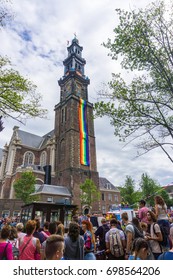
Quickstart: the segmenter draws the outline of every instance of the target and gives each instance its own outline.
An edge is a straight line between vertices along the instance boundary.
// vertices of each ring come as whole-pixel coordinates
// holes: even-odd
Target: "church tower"
[[[72,203],[76,204],[80,207],[80,190],[79,186],[88,178],[94,181],[95,185],[99,188],[99,176],[97,171],[95,139],[93,113],[93,105],[88,100],[88,86],[90,82],[89,78],[85,76],[84,69],[86,62],[82,55],[83,48],[79,45],[79,40],[75,37],[67,48],[68,54],[67,58],[63,61],[64,69],[64,75],[58,82],[60,89],[60,102],[55,107],[55,123],[56,151],[55,163],[56,177],[56,184],[68,187],[71,191],[73,196]],[[93,211],[98,210],[98,208],[94,210],[94,206]]]

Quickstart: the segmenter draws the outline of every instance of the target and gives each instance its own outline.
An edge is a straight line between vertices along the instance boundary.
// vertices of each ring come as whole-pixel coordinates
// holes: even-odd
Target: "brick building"
[[[80,46],[78,41],[75,37],[67,48],[68,54],[67,58],[63,61],[64,67],[64,76],[58,81],[60,88],[60,102],[55,107],[55,126],[53,130],[42,136],[35,135],[25,131],[20,130],[16,125],[13,129],[13,133],[9,144],[0,149],[0,214],[8,214],[12,215],[19,211],[22,203],[16,199],[13,187],[15,181],[24,170],[32,170],[36,177],[38,189],[45,183],[45,171],[49,178],[48,180],[52,187],[53,193],[48,193],[43,195],[43,190],[48,189],[42,187],[42,191],[41,200],[47,201],[51,198],[55,200],[61,188],[67,189],[70,194],[70,203],[75,204],[82,210],[82,206],[80,200],[80,190],[79,186],[88,178],[92,179],[101,193],[101,198],[99,202],[92,205],[91,211],[96,212],[104,212],[108,211],[111,204],[120,204],[120,194],[118,189],[105,178],[100,178],[97,169],[96,151],[93,114],[93,106],[88,99],[88,86],[90,82],[89,78],[84,73],[84,67],[86,62],[82,55],[83,48]]]

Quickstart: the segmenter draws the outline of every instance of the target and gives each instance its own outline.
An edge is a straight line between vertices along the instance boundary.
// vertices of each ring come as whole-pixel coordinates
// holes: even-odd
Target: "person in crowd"
[[[158,223],[160,223],[161,220],[161,223],[163,219],[164,220],[168,221],[167,208],[167,206],[164,200],[161,196],[158,195],[154,197],[155,205],[155,212]]]
[[[94,254],[94,252],[96,248],[95,240],[95,236],[93,232],[92,223],[87,220],[83,220],[82,223],[82,229],[84,232],[84,260],[95,260],[96,258]]]
[[[11,226],[9,238],[9,241],[11,244],[16,246],[18,235],[17,236],[17,231],[16,227],[12,226]]]
[[[50,234],[51,237],[51,235],[55,235],[57,232],[57,227],[58,227],[56,222],[51,222],[50,221],[48,230]],[[44,260],[46,258],[45,255],[45,250],[47,238],[41,245],[41,260]]]
[[[173,246],[169,251],[162,253],[158,258],[158,260],[173,260]],[[170,238],[170,239],[173,245],[173,227],[171,227],[170,230],[170,236],[169,234]]]
[[[50,236],[50,233],[48,229],[49,229],[49,223],[47,220],[44,224],[43,229],[43,235],[44,233],[48,236]]]
[[[146,201],[142,199],[139,201],[139,208],[138,215],[140,222],[143,222],[148,223],[147,217],[147,213],[149,209],[146,207]]]
[[[157,260],[159,256],[162,252],[162,249],[159,243],[160,240],[161,242],[163,238],[162,235],[159,224],[155,222],[157,221],[156,216],[153,212],[149,210],[147,213],[147,217],[149,225],[149,233],[146,233],[145,238],[148,242],[149,240],[150,247],[155,259]]]
[[[40,222],[39,218],[35,218],[36,226],[36,228],[33,234],[34,237],[39,239],[39,240],[41,244],[46,240],[47,236],[46,236],[41,232],[40,231]]]
[[[60,235],[64,237],[65,232],[65,228],[63,224],[61,222],[57,227],[57,234]]]
[[[105,237],[106,247],[106,251],[109,260],[119,259],[124,259],[124,252],[126,244],[124,232],[123,231],[118,229],[118,223],[116,219],[114,218],[110,220],[110,230],[106,233]],[[120,241],[119,244],[117,242],[117,247],[118,245],[121,250],[122,248],[122,254],[119,256],[117,256],[112,253],[111,246],[115,246],[114,245],[111,241],[112,235],[117,234],[116,239],[117,240],[118,240],[118,236]]]
[[[147,260],[147,256],[149,251],[149,245],[147,241],[143,238],[139,238],[141,237],[134,239],[133,243],[132,244],[132,254],[130,254],[128,260]]]
[[[124,213],[122,213],[121,217],[123,224],[125,227],[126,242],[125,257],[126,261],[128,259],[131,252],[133,240],[134,234],[134,230],[133,225],[129,222],[128,215],[125,211]]]
[[[99,238],[99,244],[98,248],[101,252],[101,250],[106,250],[106,246],[105,237],[106,233],[110,230],[110,228],[107,224],[107,222],[105,218],[103,218],[102,217],[101,222],[102,225],[98,227],[98,228],[95,232],[96,239],[97,238]]]
[[[64,244],[64,237],[60,235],[57,235],[53,234],[47,238],[46,243],[45,252],[46,260],[61,260],[63,256]]]
[[[28,220],[26,224],[26,235],[20,238],[19,241],[19,260],[32,260],[39,259],[40,254],[40,250],[41,246],[39,239],[34,237],[33,235],[35,231],[36,227],[36,221],[34,220]]]
[[[11,227],[8,225],[4,225],[1,231],[0,246],[0,260],[13,260],[12,245],[8,240],[10,235]]]
[[[16,225],[18,239],[26,235],[27,234],[23,232],[24,228],[23,222],[22,224],[21,222]]]
[[[145,235],[146,233],[147,235],[148,229],[148,224],[143,222],[140,222],[140,226],[142,230],[144,237]]]
[[[65,240],[64,259],[67,260],[83,260],[84,258],[84,240],[82,236],[80,236],[80,229],[79,224],[75,223],[76,222],[71,222],[69,226],[67,237],[66,236],[64,242]]]
[[[158,225],[159,223],[160,228],[162,228],[164,232],[167,236],[167,240],[166,244],[163,245],[163,249],[164,251],[168,250],[170,246],[169,241],[169,232],[170,226],[169,219],[167,213],[167,206],[164,200],[161,196],[158,195],[154,197],[155,203],[155,210],[157,221]]]
[[[11,227],[10,235],[9,237],[9,241],[12,245],[13,258],[14,260],[18,260],[19,256],[18,241],[18,236],[16,227],[12,226]]]

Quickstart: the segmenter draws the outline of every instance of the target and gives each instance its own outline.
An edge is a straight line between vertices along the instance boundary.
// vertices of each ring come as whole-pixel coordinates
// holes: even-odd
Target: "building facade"
[[[95,137],[93,114],[93,106],[88,99],[88,86],[90,82],[89,78],[85,74],[85,66],[86,62],[82,55],[83,48],[79,45],[77,38],[74,38],[71,43],[67,48],[67,58],[63,61],[64,69],[64,74],[58,81],[60,88],[60,102],[55,105],[55,122],[54,129],[42,137],[21,130],[15,125],[9,145],[6,145],[0,152],[1,163],[0,170],[0,215],[9,211],[18,211],[20,206],[20,201],[16,200],[13,185],[16,179],[20,177],[21,172],[28,170],[32,170],[36,177],[37,185],[41,185],[45,183],[51,184],[54,186],[67,187],[71,194],[71,203],[77,205],[82,212],[83,208],[80,199],[80,186],[88,178],[92,180],[101,194],[101,198],[99,202],[93,204],[91,211],[96,212],[107,212],[110,204],[120,204],[120,195],[119,190],[108,181],[105,181],[99,178],[99,174],[97,168]],[[10,210],[6,205],[9,200],[13,200]],[[48,182],[45,182],[45,171],[47,175]]]

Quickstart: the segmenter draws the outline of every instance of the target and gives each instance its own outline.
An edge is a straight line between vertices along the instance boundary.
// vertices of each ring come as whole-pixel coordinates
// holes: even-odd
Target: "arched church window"
[[[34,164],[34,154],[33,153],[28,151],[28,153],[27,151],[24,155],[24,160],[23,161],[24,165],[27,165],[25,166],[30,165]]]
[[[40,164],[41,166],[45,166],[46,165],[47,155],[47,154],[44,150],[41,154],[40,159]]]

